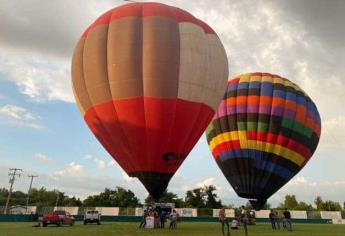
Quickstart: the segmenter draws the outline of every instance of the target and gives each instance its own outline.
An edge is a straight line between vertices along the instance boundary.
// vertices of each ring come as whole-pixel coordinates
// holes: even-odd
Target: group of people
[[[227,228],[227,235],[230,235],[230,231],[228,219],[226,216],[225,208],[222,208],[219,212],[219,220],[221,224],[222,228],[222,234],[225,235],[225,225]],[[241,205],[240,210],[239,222],[242,223],[244,231],[245,236],[248,236],[248,227],[247,229],[248,221],[248,214],[243,205],[242,207]],[[236,226],[233,227],[233,226],[230,228],[237,228],[237,220],[234,220],[234,222]]]
[[[282,214],[283,215],[279,215],[278,212],[274,212],[272,209],[270,213],[269,217],[272,227],[272,229],[276,230],[281,228],[281,224],[282,224],[282,228],[292,232],[291,214],[287,209],[286,207],[285,209]],[[237,222],[242,224],[244,231],[244,236],[248,236],[248,228],[247,228],[249,217],[248,212],[246,211],[244,206],[240,206],[240,215],[238,219],[238,221],[233,219],[233,223],[237,224]],[[227,228],[227,235],[230,235],[230,229],[228,219],[226,216],[225,208],[222,208],[219,212],[219,220],[221,224],[222,232],[223,235],[225,235],[225,228]],[[233,226],[230,228],[238,228],[234,226]]]
[[[144,210],[142,217],[142,220],[139,226],[139,228],[146,228],[147,221],[147,217],[153,217],[154,221],[154,228],[165,228],[165,223],[169,218],[170,223],[169,228],[172,229],[177,229],[177,223],[179,219],[179,215],[176,210],[171,211],[173,212],[168,212],[164,210],[152,209],[148,210]]]
[[[282,229],[287,229],[288,231],[292,231],[291,214],[287,209],[286,207],[285,210],[284,209],[283,214],[279,214],[278,212],[274,212],[272,209],[269,215],[269,217],[272,227],[273,230],[277,230],[276,229],[280,230],[281,226],[282,223]]]

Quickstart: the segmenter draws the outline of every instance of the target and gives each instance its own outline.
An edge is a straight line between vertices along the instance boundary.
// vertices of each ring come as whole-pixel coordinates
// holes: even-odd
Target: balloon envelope
[[[75,49],[72,62],[72,81],[75,98],[86,123],[100,142],[110,154],[131,177],[138,177],[152,196],[156,198],[166,189],[168,182],[191,150],[211,120],[222,97],[228,74],[228,67],[226,53],[216,33],[205,23],[183,10],[162,4],[154,3],[133,3],[114,8],[101,16],[84,32]]]
[[[239,76],[229,82],[223,99],[212,121],[206,131],[208,143],[215,160],[225,176],[236,192],[241,197],[257,200],[257,208],[264,204],[268,198],[284,185],[305,166],[317,147],[321,130],[321,120],[316,106],[306,93],[295,84],[277,75],[265,73],[252,73]]]

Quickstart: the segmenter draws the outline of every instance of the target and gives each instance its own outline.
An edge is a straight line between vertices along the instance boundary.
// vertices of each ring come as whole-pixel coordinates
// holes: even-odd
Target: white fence
[[[345,220],[343,219],[332,219],[332,223],[335,224],[345,224]]]
[[[341,212],[337,211],[320,211],[321,217],[323,219],[342,219]]]
[[[295,211],[291,210],[290,212],[291,214],[291,218],[296,219],[305,219],[309,218],[307,216],[307,212],[305,211]]]
[[[143,208],[135,208],[135,216],[142,216],[144,211]]]
[[[256,218],[269,218],[270,210],[262,210],[258,211],[255,211],[255,214]]]
[[[296,219],[307,219],[307,212],[305,211],[296,211],[292,210],[290,211],[291,215],[291,218]],[[270,210],[259,210],[261,211],[256,211],[255,214],[256,214],[256,218],[269,218]]]
[[[119,214],[119,208],[117,207],[96,207],[96,210],[100,212],[101,215],[106,216],[118,216]]]
[[[197,209],[189,208],[175,208],[176,212],[182,217],[182,216],[185,217],[197,217]]]
[[[231,218],[235,217],[235,210],[233,209],[225,209],[225,213],[226,217],[231,217]],[[219,211],[222,209],[213,209],[213,217],[219,217]]]

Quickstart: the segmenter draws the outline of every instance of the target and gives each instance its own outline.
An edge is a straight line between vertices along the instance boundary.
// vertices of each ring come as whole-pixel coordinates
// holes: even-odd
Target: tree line
[[[139,199],[131,190],[120,187],[113,189],[107,188],[102,192],[96,195],[89,196],[83,200],[74,196],[70,197],[63,192],[56,190],[48,190],[43,187],[39,189],[33,188],[30,192],[30,198],[29,205],[34,205],[39,207],[50,206],[67,206],[90,207],[104,206],[105,207],[123,207],[131,208],[140,207],[144,204],[149,204],[155,201],[149,195],[142,204]],[[210,185],[186,191],[184,199],[180,197],[176,194],[169,191],[165,191],[157,202],[164,202],[175,203],[175,207],[180,208],[206,208],[215,209],[223,207],[232,208],[236,206],[232,204],[224,205],[216,193],[216,186]],[[315,198],[314,205],[297,200],[295,195],[286,195],[283,202],[276,207],[276,209],[282,209],[287,208],[291,210],[302,210],[311,211],[315,210],[320,211],[342,211],[341,203],[329,200],[324,200],[319,196]],[[25,205],[26,203],[27,194],[21,191],[16,191],[12,193],[10,205]],[[4,188],[0,188],[0,206],[4,206],[8,195],[8,190]],[[262,209],[270,209],[271,205],[267,203]],[[247,209],[251,209],[249,202],[246,205]]]

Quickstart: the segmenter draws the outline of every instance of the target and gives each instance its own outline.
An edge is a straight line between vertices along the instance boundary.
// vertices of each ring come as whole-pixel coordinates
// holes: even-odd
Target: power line
[[[31,178],[29,189],[27,194],[26,205],[26,210],[28,211],[29,200],[31,188],[32,188],[33,179],[39,177],[36,175],[37,176],[33,175],[28,175],[29,178]]]
[[[20,177],[21,174],[16,172],[23,171],[22,169],[15,168],[11,168],[9,174],[8,172],[8,176],[10,176],[10,181],[9,179],[10,187],[7,199],[5,208],[4,213],[5,214],[9,213],[8,212],[8,207],[10,200],[12,192],[14,181],[15,183],[15,178],[16,176]]]

